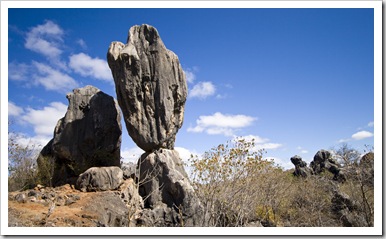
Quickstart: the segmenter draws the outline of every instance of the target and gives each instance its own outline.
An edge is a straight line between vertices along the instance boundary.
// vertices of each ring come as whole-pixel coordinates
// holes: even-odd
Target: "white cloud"
[[[50,58],[57,58],[61,55],[62,51],[60,48],[60,44],[63,42],[62,37],[64,32],[58,25],[51,21],[46,21],[44,24],[33,27],[27,34],[24,46],[28,49],[34,51],[43,55]]]
[[[10,80],[20,81],[24,81],[28,79],[27,77],[31,69],[31,67],[27,64],[23,63],[19,63],[11,62],[8,66],[8,76]]]
[[[360,140],[374,136],[372,135],[374,134],[368,131],[360,131],[352,135],[352,139],[356,140]]]
[[[348,139],[342,139],[338,140],[338,143],[343,143],[348,142],[352,140],[351,138],[346,138]]]
[[[253,141],[255,145],[253,149],[253,150],[257,151],[262,149],[267,150],[271,149],[272,150],[282,147],[283,145],[279,143],[273,143],[269,142],[270,140],[271,139],[261,137],[256,135],[249,135],[245,136],[239,137],[234,137],[234,139],[238,138],[242,138],[246,140],[247,141]]]
[[[373,122],[369,122],[367,126],[370,127],[374,127],[374,122],[372,121]]]
[[[298,146],[297,149],[300,150],[301,155],[302,154],[307,154],[308,152],[309,151],[304,149],[300,146]]]
[[[66,92],[70,91],[75,88],[78,87],[78,84],[73,78],[66,74],[54,69],[51,67],[45,64],[33,61],[33,65],[36,69],[37,73],[32,76],[33,80],[36,85],[41,85],[47,90],[51,90],[61,92]]]
[[[87,45],[85,41],[83,39],[79,39],[75,42],[83,49],[87,49]]]
[[[97,58],[93,58],[88,55],[83,53],[78,53],[80,54],[71,55],[69,60],[69,64],[70,68],[74,70],[77,73],[85,77],[93,77],[96,79],[108,81],[112,82],[112,74],[107,62],[104,60]]]
[[[20,116],[24,111],[23,109],[12,102],[8,102],[8,116]]]
[[[194,85],[192,89],[189,93],[189,97],[192,98],[196,98],[203,99],[207,98],[207,97],[215,94],[216,89],[212,82],[200,82],[195,85]]]
[[[135,147],[131,148],[126,148],[123,150],[121,150],[121,157],[123,158],[123,162],[132,162],[136,164],[137,164],[139,158],[144,152],[143,150],[138,147]]]
[[[28,108],[24,111],[27,112],[20,118],[25,122],[32,125],[37,138],[46,138],[53,135],[54,129],[56,125],[58,120],[64,116],[67,110],[67,106],[60,102],[52,102],[48,105],[50,106],[46,106],[42,109],[38,109]]]
[[[186,78],[186,81],[189,83],[193,83],[196,78],[196,77],[193,71],[189,68],[184,70]]]
[[[214,113],[216,114],[205,116],[200,116],[198,120],[196,120],[196,127],[189,127],[186,131],[196,133],[205,132],[210,135],[221,134],[227,136],[233,136],[235,130],[249,126],[257,119],[251,116],[241,115],[225,115],[219,112]]]

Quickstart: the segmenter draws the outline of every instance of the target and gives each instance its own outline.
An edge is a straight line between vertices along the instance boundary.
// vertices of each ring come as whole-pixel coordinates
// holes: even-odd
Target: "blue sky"
[[[347,9],[8,9],[8,115],[13,121],[12,129],[23,134],[20,143],[34,142],[43,145],[51,139],[57,120],[65,115],[67,104],[66,94],[75,88],[91,84],[116,98],[112,76],[106,62],[106,54],[111,41],[126,42],[128,30],[131,26],[146,23],[156,27],[166,47],[176,53],[187,75],[189,95],[186,105],[184,125],[177,134],[176,147],[184,159],[191,153],[200,154],[239,135],[255,139],[259,147],[268,150],[264,157],[272,157],[285,168],[292,167],[289,158],[297,154],[309,163],[318,149],[330,149],[344,142],[362,151],[365,145],[374,145],[374,18],[373,9]],[[130,138],[123,123],[122,155],[126,161],[133,160],[141,153]]]

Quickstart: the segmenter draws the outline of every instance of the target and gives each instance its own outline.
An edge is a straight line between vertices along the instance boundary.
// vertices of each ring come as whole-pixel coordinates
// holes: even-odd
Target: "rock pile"
[[[54,169],[52,181],[53,186],[62,185],[68,183],[75,184],[78,176],[91,167],[116,166],[120,166],[121,122],[120,124],[121,117],[118,105],[113,97],[109,96],[93,86],[86,86],[82,88],[74,89],[72,93],[67,94],[69,105],[65,116],[59,120],[55,128],[53,139],[44,147],[39,156],[38,161],[39,169],[42,173],[49,163],[53,162]]]
[[[183,124],[184,112],[184,107],[187,95],[187,85],[184,72],[176,55],[165,47],[157,31],[153,26],[145,25],[130,27],[127,45],[120,42],[112,42],[107,53],[108,63],[114,78],[118,101],[123,113],[129,135],[138,146],[145,151],[138,161],[139,174],[138,178],[140,195],[144,198],[145,208],[150,209],[144,212],[142,225],[153,226],[195,226],[201,223],[200,217],[202,209],[187,176],[178,153],[174,149],[176,134]]]

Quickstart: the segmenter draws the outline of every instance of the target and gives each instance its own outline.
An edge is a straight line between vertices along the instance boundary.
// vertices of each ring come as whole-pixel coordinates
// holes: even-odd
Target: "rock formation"
[[[123,113],[129,135],[138,146],[146,152],[140,158],[138,162],[138,179],[140,195],[144,198],[144,208],[141,225],[150,226],[198,226],[201,222],[200,218],[202,210],[201,205],[193,190],[178,154],[174,149],[176,134],[183,124],[184,108],[187,95],[187,85],[185,76],[176,54],[166,48],[155,28],[148,25],[130,27],[127,45],[120,42],[111,43],[107,55],[108,63],[114,78],[118,101]]]
[[[74,89],[72,93],[67,94],[69,105],[66,113],[64,117],[58,121],[54,131],[54,138],[44,147],[39,156],[38,161],[39,170],[42,171],[52,159],[55,167],[54,168],[52,183],[55,186],[67,183],[75,184],[76,178],[90,167],[113,166],[120,166],[120,156],[121,134],[120,112],[117,104],[113,97],[109,96],[93,86],[85,86],[84,88]]]
[[[113,166],[111,167],[94,167],[90,168],[83,173],[79,175],[76,185],[77,189],[83,192],[102,191],[113,190],[118,188],[123,182],[123,172],[119,167]]]
[[[144,183],[140,185],[139,190],[140,195],[146,198],[144,202],[146,208],[156,209],[156,212],[160,210],[163,212],[169,210],[166,208],[174,209],[174,213],[172,214],[174,225],[185,226],[194,226],[200,224],[202,219],[200,216],[202,213],[201,205],[195,194],[194,190],[190,183],[182,164],[178,152],[174,150],[161,149],[151,153],[146,153],[142,155],[139,161],[140,173],[139,177]]]
[[[342,182],[346,181],[346,178],[340,166],[332,156],[332,155],[329,151],[325,150],[321,149],[323,150],[320,150],[315,154],[314,159],[310,164],[310,166],[313,170],[315,174],[319,174],[323,172],[324,170],[328,170],[330,172],[334,175],[333,179],[337,181]]]
[[[111,43],[107,55],[108,63],[113,75],[115,83],[118,102],[122,110],[128,132],[136,144],[145,151],[148,152],[161,148],[173,149],[177,131],[181,128],[183,122],[184,112],[184,106],[187,95],[187,85],[184,72],[180,64],[177,56],[171,51],[166,48],[159,35],[157,30],[153,27],[148,25],[130,27],[127,43],[126,45],[120,42],[115,42]]]
[[[303,161],[301,157],[297,155],[294,156],[290,158],[291,161],[294,165],[295,167],[295,171],[293,172],[294,176],[308,177],[308,176],[312,174],[312,170],[307,167],[307,163],[304,161]]]

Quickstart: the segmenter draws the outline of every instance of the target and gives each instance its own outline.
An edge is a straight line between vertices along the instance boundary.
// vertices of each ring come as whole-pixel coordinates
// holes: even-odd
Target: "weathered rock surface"
[[[76,183],[76,188],[84,192],[101,191],[113,190],[118,188],[123,182],[123,174],[122,170],[118,167],[94,167],[90,168],[83,173],[79,175],[79,177]]]
[[[121,117],[119,108],[114,98],[104,93],[98,89],[92,86],[86,86],[82,88],[74,89],[72,93],[66,94],[70,104],[64,117],[58,121],[54,131],[54,138],[44,147],[39,156],[38,161],[39,169],[46,167],[48,160],[53,159],[55,166],[52,182],[54,186],[70,183],[74,184],[79,175],[91,167],[116,166],[120,166],[121,125],[120,121]]]
[[[122,110],[129,135],[140,148],[147,152],[161,148],[173,149],[177,131],[181,128],[183,122],[184,112],[184,107],[187,95],[187,86],[186,79],[178,58],[176,54],[166,48],[157,31],[154,27],[147,25],[135,26],[130,28],[126,45],[120,42],[112,42],[107,53],[108,64],[112,71],[115,83],[118,102]]]
[[[295,166],[295,170],[293,173],[294,177],[295,176],[307,177],[312,174],[312,170],[311,169],[307,167],[307,163],[304,161],[303,161],[301,157],[297,155],[294,156],[290,158],[291,161],[294,165]]]
[[[337,163],[335,159],[332,158],[332,154],[329,151],[321,149],[323,150],[320,150],[315,154],[314,159],[310,164],[310,166],[313,170],[315,174],[319,174],[323,172],[324,170],[328,170],[330,172],[334,175],[333,179],[337,181],[342,182],[346,181],[346,177],[344,173],[341,169],[341,166]]]
[[[202,207],[200,202],[196,196],[194,190],[189,181],[186,173],[183,167],[182,162],[177,151],[173,150],[161,149],[151,153],[144,153],[139,160],[138,164],[140,168],[140,173],[139,177],[140,183],[139,193],[144,198],[145,208],[150,208],[154,212],[149,212],[147,217],[152,222],[158,218],[162,218],[172,225],[177,226],[199,226],[203,222]]]
[[[123,175],[124,179],[132,178],[132,179],[136,180],[137,178],[137,165],[131,162],[126,162],[128,163],[122,163],[121,168],[123,172]]]

